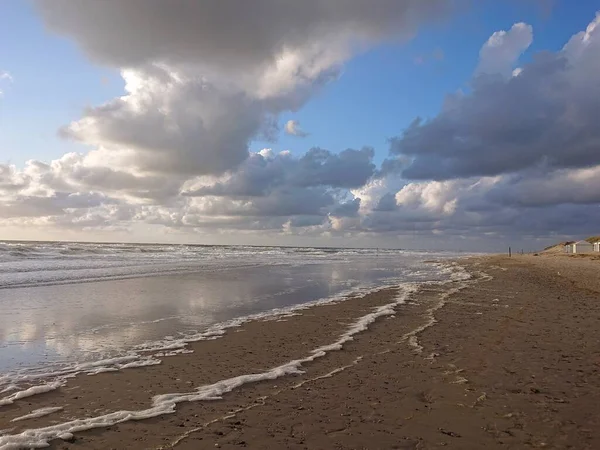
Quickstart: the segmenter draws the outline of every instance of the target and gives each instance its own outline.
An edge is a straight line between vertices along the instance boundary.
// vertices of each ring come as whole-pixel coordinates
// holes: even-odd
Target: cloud
[[[228,227],[253,230],[309,223],[313,226],[326,222],[329,214],[349,214],[356,204],[348,190],[362,185],[374,174],[373,149],[346,150],[338,154],[316,148],[297,158],[286,155],[255,154],[249,151],[249,143],[257,138],[274,139],[278,133],[277,122],[281,112],[294,111],[339,74],[342,65],[350,56],[386,39],[409,39],[421,24],[446,16],[455,4],[449,0],[378,0],[376,7],[357,0],[309,0],[302,3],[278,0],[199,2],[193,0],[108,2],[35,1],[48,28],[73,40],[93,60],[118,69],[125,83],[125,94],[84,111],[83,116],[62,128],[59,134],[95,148],[86,154],[68,154],[50,163],[32,161],[21,171],[7,168],[3,204],[16,206],[7,210],[6,221],[33,224],[29,211],[17,208],[19,203],[39,204],[39,224],[108,227],[111,220],[119,221],[114,209],[127,206],[129,220],[164,225],[175,228]],[[102,204],[75,203],[71,194],[91,196]],[[297,126],[293,128],[299,136],[303,132]]]
[[[479,58],[479,63],[476,70],[476,74],[499,74],[507,77],[512,71],[516,62],[523,52],[530,46],[533,41],[533,28],[529,25],[521,22],[513,25],[509,31],[500,30],[494,33],[483,46],[480,51]]]
[[[361,201],[351,193],[350,189],[364,185],[374,173],[373,149],[348,150],[335,154],[323,149],[315,148],[298,158],[287,152],[276,154],[269,150],[253,153],[242,165],[232,172],[219,177],[200,177],[187,183],[183,188],[183,196],[187,198],[185,205],[177,205],[180,210],[186,211],[183,218],[178,220],[181,225],[190,224],[208,226],[225,226],[229,223],[240,229],[245,224],[251,229],[284,229],[289,232],[302,226],[313,227],[338,218],[357,217]],[[167,221],[173,220],[171,214],[163,214]],[[218,222],[213,221],[215,216],[220,218]]]
[[[508,205],[512,205],[528,207],[541,207],[566,204],[579,205],[595,205],[600,204],[600,165],[591,168],[571,170],[561,170],[550,173],[529,173],[507,177],[507,182],[502,188],[488,194],[489,200]]]
[[[600,130],[596,125],[595,117],[600,113],[600,87],[597,76],[600,71],[600,29],[598,16],[583,33],[576,34],[560,52],[538,54],[532,62],[523,66],[518,76],[503,78],[483,74],[474,79],[471,93],[450,95],[444,109],[435,117],[429,120],[416,119],[400,136],[392,139],[391,152],[406,161],[400,169],[405,177],[412,179],[430,179],[441,180],[477,176],[491,176],[534,168],[542,168],[548,171],[560,169],[590,167],[600,163]]]
[[[522,68],[518,67],[516,68],[512,71],[512,76],[514,77],[519,76],[522,71]]]
[[[372,161],[375,152],[370,147],[359,150],[348,149],[336,154],[320,148],[313,148],[297,159],[286,151],[276,155],[267,150],[252,154],[238,169],[218,178],[201,178],[188,182],[183,194],[190,196],[223,196],[256,197],[263,196],[277,189],[291,189],[323,186],[348,189],[363,186],[375,172],[375,166]]]
[[[354,199],[338,204],[330,213],[330,215],[336,217],[340,218],[345,217],[357,217],[359,211],[361,199],[359,198],[354,198]]]
[[[196,174],[221,173],[241,163],[248,156],[248,141],[262,129],[269,129],[267,104],[242,92],[222,89],[186,72],[177,72],[165,67],[151,66],[136,70],[124,70],[123,75],[126,82],[126,94],[104,105],[86,110],[83,118],[70,124],[62,130],[62,135],[98,147],[103,159],[110,162],[114,167],[126,167],[145,173],[180,175],[184,177]]]
[[[300,137],[306,137],[310,134],[301,129],[300,124],[298,121],[294,120],[289,120],[285,125],[285,130],[286,134],[293,136]]]
[[[4,82],[12,83],[14,80],[12,76],[9,72],[0,70],[0,85]],[[1,88],[0,90],[0,96],[1,98],[3,94],[3,90]]]
[[[472,238],[490,236],[507,240],[516,240],[528,236],[535,238],[550,238],[554,235],[583,235],[595,233],[600,214],[600,198],[596,178],[600,173],[600,165],[590,169],[557,171],[549,180],[543,173],[532,174],[528,177],[515,176],[479,177],[441,181],[410,182],[396,193],[397,208],[375,208],[363,216],[362,229],[380,233],[410,233],[416,236],[434,235],[438,233]],[[383,198],[390,199],[386,193]]]
[[[447,14],[454,2],[443,0],[377,0],[367,5],[361,0],[308,0],[301,2],[285,0],[258,0],[251,2],[232,0],[209,1],[177,0],[166,2],[151,0],[110,1],[81,0],[75,4],[69,0],[56,0],[49,2],[39,0],[35,3],[47,24],[52,30],[75,39],[86,52],[98,61],[118,67],[139,66],[158,61],[169,64],[194,63],[229,69],[263,70],[288,49],[298,49],[313,45],[334,45],[339,38],[375,42],[396,35],[407,37],[414,33],[419,24]]]
[[[493,35],[482,47],[479,65],[467,89],[447,97],[439,114],[428,120],[416,119],[401,135],[391,140],[390,157],[376,168],[374,150],[369,147],[336,151],[315,147],[301,154],[250,151],[252,140],[278,138],[280,115],[294,112],[339,75],[346,59],[386,39],[408,39],[420,24],[442,17],[454,2],[377,0],[376,7],[357,0],[331,0],[234,2],[230,0],[216,2],[133,0],[35,2],[50,28],[74,40],[92,59],[119,69],[125,83],[123,95],[84,111],[81,117],[61,129],[61,135],[93,147],[87,154],[69,153],[51,162],[30,161],[22,168],[0,163],[0,227],[15,229],[98,230],[158,229],[188,237],[192,233],[229,236],[241,234],[328,239],[337,236],[348,238],[377,237],[395,243],[400,235],[417,247],[434,239],[454,247],[463,239],[482,243],[551,238],[559,234],[592,234],[600,220],[600,152],[600,132],[594,123],[600,112],[600,54],[599,17],[556,53],[541,53],[524,65],[517,59],[531,43],[532,29],[523,23]],[[287,122],[283,131],[302,136],[298,121]],[[441,50],[426,58],[442,60]]]
[[[23,173],[17,170],[16,166],[5,164],[0,164],[0,192],[6,193],[20,190],[27,186],[29,182],[29,178]]]
[[[85,111],[83,117],[66,126],[61,132],[63,136],[97,147],[97,158],[137,174],[166,175],[183,179],[196,175],[218,175],[234,169],[248,157],[249,142],[258,138],[274,139],[277,134],[277,119],[282,112],[295,111],[326,84],[337,77],[342,64],[355,53],[387,39],[408,39],[415,33],[420,24],[444,17],[454,8],[452,0],[379,0],[367,6],[360,0],[310,0],[304,1],[258,0],[253,2],[176,0],[168,2],[139,0],[98,2],[94,0],[71,1],[56,0],[51,2],[35,1],[37,8],[50,29],[72,39],[94,60],[119,69],[125,82],[125,95]],[[303,132],[291,123],[286,129],[302,136]]]
[[[376,211],[393,211],[398,207],[396,200],[394,193],[388,192],[381,197],[373,210]]]
[[[435,61],[439,62],[445,60],[445,55],[442,49],[438,47],[433,50],[430,54],[421,54],[414,57],[413,61],[415,65],[422,65],[431,61]]]
[[[255,230],[299,230],[304,225],[311,228],[339,218],[356,217],[361,201],[352,195],[349,189],[364,185],[374,172],[373,149],[346,150],[336,154],[316,148],[299,157],[294,157],[288,151],[276,154],[269,150],[253,153],[237,168],[223,175],[204,175],[189,179],[183,183],[168,176],[152,175],[135,175],[126,171],[95,165],[97,155],[68,154],[48,164],[30,160],[22,171],[10,165],[0,165],[0,202],[3,206],[0,216],[0,225],[60,227],[85,229],[117,227],[121,228],[139,222],[192,231],[199,229],[218,231],[222,229]]]

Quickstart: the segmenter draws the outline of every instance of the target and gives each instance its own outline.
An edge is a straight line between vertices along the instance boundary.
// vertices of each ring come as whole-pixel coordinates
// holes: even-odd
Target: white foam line
[[[79,363],[56,370],[36,373],[21,374],[15,373],[0,376],[0,386],[16,382],[31,382],[35,380],[50,379],[64,383],[66,378],[71,378],[83,373],[90,375],[115,371],[130,367],[141,367],[136,364],[128,365],[129,362],[140,361],[141,365],[152,365],[158,363],[143,362],[152,360],[156,357],[166,357],[176,355],[175,351],[180,350],[183,354],[189,343],[220,338],[225,335],[228,329],[239,327],[248,322],[259,320],[271,320],[298,315],[304,310],[317,306],[334,304],[344,301],[357,295],[365,295],[398,286],[390,280],[388,284],[370,288],[363,287],[351,288],[334,296],[284,308],[280,308],[235,319],[214,325],[205,331],[183,336],[177,339],[172,338],[140,345],[136,347],[127,355],[85,363]],[[440,269],[442,273],[450,273],[451,280],[464,279],[464,274],[455,271],[458,263],[452,262],[449,264],[438,263],[433,264]],[[160,353],[148,356],[139,353],[156,353]]]
[[[266,322],[270,321],[283,322],[288,320],[288,318],[303,315],[299,313],[285,313],[278,316],[266,318],[262,320]]]
[[[425,312],[425,317],[428,319],[426,323],[403,336],[400,342],[408,339],[408,344],[417,354],[421,354],[424,348],[419,344],[418,335],[428,328],[433,326],[438,322],[435,316],[435,312],[442,308],[446,305],[448,298],[454,294],[466,288],[470,285],[469,280],[473,278],[463,266],[456,266],[460,269],[457,273],[456,277],[450,277],[455,280],[461,281],[460,285],[441,294],[439,302]],[[479,277],[480,277],[478,281],[489,281],[494,278],[490,275],[482,271],[478,272]]]
[[[250,410],[260,406],[264,406],[266,400],[270,397],[260,397],[253,404],[243,407],[237,409],[229,412],[222,416],[216,418],[198,427],[188,430],[166,446],[160,446],[155,450],[164,450],[169,448],[173,448],[176,446],[192,434],[202,430],[215,423],[226,420],[234,418],[238,414],[242,412]]]
[[[425,311],[424,315],[427,320],[424,324],[403,335],[398,343],[406,341],[416,354],[422,354],[423,348],[418,341],[418,335],[427,329],[433,326],[437,323],[435,312],[444,307],[449,297],[458,292],[466,288],[469,284],[468,282],[471,277],[469,273],[462,267],[458,267],[460,270],[456,272],[456,276],[451,277],[451,281],[459,281],[460,285],[455,288],[447,290],[440,295],[440,301],[430,308]],[[446,282],[442,282],[439,284],[446,284]]]
[[[330,378],[339,373],[358,364],[363,358],[362,356],[359,356],[350,364],[336,368],[329,372],[323,375],[318,376],[310,379],[305,380],[292,386],[291,390],[297,389],[308,383],[316,381],[323,379]]]
[[[80,363],[57,370],[53,371],[27,374],[22,375],[14,374],[7,374],[4,378],[8,380],[17,378],[19,382],[29,382],[46,378],[55,377],[59,380],[61,380],[66,377],[72,377],[81,372],[92,373],[96,372],[100,368],[110,367],[140,359],[140,355],[134,354],[136,355],[129,355],[112,358],[104,359],[92,362]]]
[[[7,397],[0,399],[0,406],[3,406],[13,404],[17,400],[35,395],[52,391],[57,389],[63,385],[64,383],[60,381],[56,381],[47,384],[35,386],[29,388],[15,393]]]
[[[12,391],[17,390],[19,389],[17,385],[15,384],[9,384],[1,390],[0,389],[0,394],[4,394],[4,393]]]
[[[37,409],[28,414],[12,419],[11,422],[15,422],[29,419],[42,417],[59,411],[63,410],[63,407],[47,407],[38,409]]]
[[[127,355],[125,356],[115,357],[87,363],[82,363],[78,364],[74,370],[81,371],[91,368],[103,367],[103,366],[123,364],[124,363],[128,363],[136,360],[140,357],[137,355]]]
[[[135,350],[142,352],[151,352],[173,350],[184,348],[190,343],[206,340],[215,339],[224,336],[228,329],[240,327],[248,322],[276,320],[282,318],[300,315],[302,311],[318,306],[337,304],[350,298],[356,295],[364,296],[368,294],[391,288],[397,287],[397,284],[386,284],[386,285],[369,288],[350,289],[342,292],[335,296],[317,300],[297,305],[282,308],[278,308],[267,311],[229,320],[212,326],[202,332],[188,335],[178,339],[168,339],[140,345]]]
[[[390,285],[385,285],[374,288],[361,288],[342,292],[336,296],[317,300],[298,305],[277,309],[238,318],[214,325],[202,332],[185,336],[179,339],[168,338],[136,347],[131,354],[89,362],[76,364],[58,370],[31,374],[17,375],[8,374],[0,377],[0,386],[15,379],[21,382],[30,382],[43,379],[51,379],[63,386],[68,378],[72,378],[81,373],[93,376],[102,373],[160,364],[160,360],[155,359],[160,355],[163,357],[174,356],[176,351],[186,352],[186,348],[189,343],[220,338],[225,335],[228,329],[240,327],[245,323],[258,320],[267,320],[293,314],[298,316],[301,311],[314,307],[339,303],[357,295],[365,295],[398,286]],[[0,400],[0,407],[12,403],[2,403],[13,396]],[[37,393],[42,393],[44,388],[48,384],[43,384]],[[160,352],[154,355],[144,356],[139,353],[154,353]]]
[[[193,350],[182,348],[171,351],[165,352],[160,352],[153,355],[156,358],[173,356],[193,353]]]
[[[53,390],[66,384],[67,380],[76,376],[81,373],[89,375],[96,375],[102,373],[119,371],[119,370],[143,367],[161,364],[162,361],[150,356],[142,357],[139,355],[135,354],[86,363],[81,363],[58,372],[44,374],[44,373],[23,376],[20,380],[27,381],[31,381],[52,376],[56,378],[51,382],[30,387],[22,391],[17,392],[7,397],[0,399],[0,407],[12,404],[17,400]],[[1,392],[5,392],[15,389],[15,385],[11,385]]]
[[[89,376],[91,376],[96,375],[101,373],[114,372],[120,370],[115,367],[101,367],[85,373]]]
[[[117,371],[124,369],[143,367],[161,364],[161,360],[151,357],[146,357],[142,358],[138,355],[132,355],[130,356],[110,359],[103,362],[94,363],[94,369],[83,371],[88,375],[95,375],[101,373]]]
[[[98,428],[102,428],[133,420],[142,420],[166,414],[175,413],[177,403],[188,402],[218,400],[224,395],[243,385],[262,381],[273,380],[287,375],[304,373],[302,365],[323,357],[333,351],[341,350],[343,345],[353,340],[355,335],[364,331],[374,322],[381,317],[393,314],[397,306],[405,302],[406,298],[418,288],[415,284],[406,284],[400,288],[401,291],[394,302],[375,308],[373,312],[359,318],[334,342],[311,351],[309,355],[301,359],[293,360],[264,372],[244,375],[222,380],[212,384],[198,387],[194,392],[166,394],[154,396],[152,400],[152,407],[145,410],[119,411],[99,416],[75,420],[42,428],[26,430],[19,434],[2,436],[0,440],[0,450],[11,450],[23,448],[40,448],[48,446],[49,441],[59,438],[71,438],[73,433]]]
[[[146,359],[148,360],[134,361],[124,365],[120,366],[119,369],[123,369],[136,368],[149,366],[161,364],[162,362],[161,360],[157,359]]]
[[[440,301],[426,311],[424,315],[427,320],[424,324],[405,334],[402,337],[398,343],[406,341],[408,342],[409,347],[411,347],[415,353],[419,354],[423,353],[423,346],[419,343],[419,339],[418,335],[427,329],[433,326],[437,323],[437,319],[435,317],[435,312],[444,307],[448,298],[452,295],[466,288],[468,285],[467,281],[463,281],[460,286],[449,290],[440,295]]]
[[[420,354],[422,353],[423,349],[423,348],[419,343],[418,338],[416,334],[412,334],[408,339],[408,343],[409,347],[411,347],[415,353]],[[433,324],[427,324],[430,326]]]
[[[156,449],[159,450],[164,450],[168,448],[173,448],[176,446],[192,434],[202,430],[215,423],[225,420],[233,418],[240,413],[260,406],[264,406],[266,400],[279,394],[285,390],[284,388],[276,391],[270,396],[261,397],[251,404],[247,406],[231,411],[220,417],[218,417],[198,427],[188,430],[166,446],[161,446]],[[307,383],[329,378],[359,363],[363,357],[359,355],[351,364],[334,369],[328,373],[314,378],[308,379],[291,387],[292,390],[299,388]]]

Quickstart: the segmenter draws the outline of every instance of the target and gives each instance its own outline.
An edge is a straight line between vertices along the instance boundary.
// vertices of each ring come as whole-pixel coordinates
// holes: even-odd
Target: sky
[[[599,1],[537,0],[478,1],[460,0],[306,0],[302,2],[283,0],[173,0],[165,2],[158,0],[8,0],[1,3],[0,52],[0,239],[121,241],[226,244],[359,246],[432,249],[498,251],[508,248],[534,250],[559,241],[600,234],[600,127],[596,126],[600,103],[600,9]]]

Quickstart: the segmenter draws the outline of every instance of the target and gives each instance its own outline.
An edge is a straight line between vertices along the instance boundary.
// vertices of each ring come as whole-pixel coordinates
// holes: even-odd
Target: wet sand
[[[270,448],[316,449],[425,449],[442,447],[455,449],[514,448],[600,449],[600,261],[583,258],[517,256],[510,259],[501,256],[470,259],[464,262],[474,280],[422,288],[396,309],[396,315],[382,316],[341,349],[302,365],[305,373],[242,385],[219,400],[180,403],[173,414],[76,433],[72,439],[51,441],[51,448],[135,449]],[[277,321],[247,323],[220,339],[192,344],[193,354],[164,358],[162,365],[75,378],[56,391],[19,400],[0,409],[0,429],[14,428],[9,434],[60,423],[73,418],[92,417],[118,410],[139,410],[152,407],[152,395],[192,391],[196,387],[240,375],[263,372],[294,359],[306,357],[315,348],[335,342],[357,319],[398,298],[397,289],[389,289],[341,303],[316,307]],[[10,422],[37,409],[62,405],[63,409],[42,417]]]

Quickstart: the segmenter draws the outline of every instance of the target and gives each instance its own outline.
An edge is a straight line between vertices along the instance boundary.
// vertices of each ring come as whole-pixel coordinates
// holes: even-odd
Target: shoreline
[[[400,285],[396,283],[388,283],[377,286],[361,286],[344,290],[331,296],[250,314],[215,323],[202,330],[191,333],[172,333],[175,335],[138,344],[129,349],[108,358],[45,367],[25,367],[23,376],[21,370],[8,372],[0,377],[0,406],[12,404],[10,397],[17,395],[15,400],[29,396],[25,391],[32,389],[43,393],[45,386],[50,391],[49,383],[59,388],[70,378],[83,375],[93,375],[127,369],[145,367],[160,364],[158,358],[170,357],[180,354],[194,353],[188,347],[193,344],[220,338],[250,322],[270,322],[302,314],[303,311],[322,306],[339,304],[355,297],[361,297],[389,289],[399,289],[401,285],[411,285],[419,282],[405,282]],[[449,259],[442,262],[435,260],[424,261],[424,263],[437,265],[451,272],[454,259]],[[165,318],[142,323],[154,323],[171,319],[170,316]],[[45,382],[42,386],[36,383],[40,381]],[[19,382],[21,386],[16,385],[15,381]]]
[[[451,278],[446,281],[412,282],[350,291],[328,298],[257,314],[229,321],[198,334],[197,338],[179,340],[170,345],[166,341],[148,351],[144,359],[131,361],[128,357],[113,358],[118,370],[112,368],[93,370],[96,364],[79,366],[35,379],[52,381],[4,397],[0,404],[7,420],[0,421],[0,429],[14,434],[0,437],[0,449],[26,441],[39,434],[39,442],[56,439],[70,439],[71,432],[110,426],[106,423],[127,421],[173,413],[177,404],[188,401],[191,396],[196,401],[211,400],[217,397],[211,394],[204,398],[200,395],[161,393],[147,399],[133,399],[135,404],[146,404],[148,408],[136,411],[130,408],[82,420],[64,421],[56,426],[42,426],[47,430],[30,432],[24,427],[8,426],[29,418],[27,425],[35,425],[38,419],[59,411],[64,418],[70,412],[68,407],[45,406],[45,402],[55,403],[61,400],[60,391],[68,391],[74,383],[79,390],[87,390],[92,397],[97,384],[102,385],[113,376],[123,375],[131,379],[139,377],[140,372],[135,369],[156,370],[164,374],[171,371],[170,363],[180,366],[191,358],[201,359],[205,352],[207,343],[214,347],[217,355],[222,352],[218,341],[224,338],[234,339],[236,333],[245,332],[247,328],[257,330],[295,319],[299,320],[298,333],[304,333],[303,318],[321,314],[324,318],[321,330],[313,329],[313,333],[321,332],[320,340],[311,348],[305,344],[298,350],[290,349],[290,343],[286,342],[285,350],[294,350],[298,357],[264,372],[230,378],[221,378],[215,373],[208,376],[209,383],[195,389],[211,392],[216,388],[223,393],[229,392],[228,383],[234,383],[232,389],[241,385],[303,373],[302,365],[326,356],[329,352],[341,350],[344,344],[352,340],[354,335],[366,331],[371,324],[384,316],[392,316],[396,308],[404,303],[406,298],[421,285],[445,285],[453,282]],[[469,277],[455,262],[449,260],[444,262],[430,261],[462,280]],[[348,328],[345,318],[339,323],[344,326],[329,327],[326,334],[322,333],[330,319],[339,320],[339,314],[355,315]],[[181,354],[169,354],[169,350],[184,350]],[[89,396],[75,397],[89,400]],[[167,356],[162,361],[154,358]],[[15,435],[19,432],[26,432],[19,437]],[[37,406],[32,411],[31,402]],[[259,361],[264,367],[266,361]],[[95,412],[103,409],[96,407]]]
[[[63,440],[52,440],[50,448],[121,448],[126,443],[134,448],[235,448],[246,447],[259,448],[341,448],[428,448],[443,444],[456,448],[480,448],[480,443],[499,448],[545,447],[564,448],[538,438],[524,425],[501,430],[498,425],[526,418],[541,427],[528,409],[532,392],[514,388],[503,395],[503,405],[495,404],[497,390],[516,376],[531,384],[536,353],[542,345],[515,341],[509,354],[492,352],[505,337],[502,333],[490,341],[498,326],[521,327],[519,332],[529,331],[520,323],[529,320],[532,330],[546,325],[539,318],[523,316],[523,310],[552,284],[572,284],[572,278],[550,275],[555,266],[540,268],[546,258],[520,257],[511,259],[495,256],[463,260],[475,277],[472,281],[425,285],[401,302],[393,288],[310,309],[277,320],[246,323],[217,340],[191,344],[194,354],[166,357],[161,365],[75,378],[59,389],[2,407],[1,429],[13,427],[12,436],[26,429],[50,427],[40,439],[61,436]],[[62,428],[57,424],[70,417],[103,416],[101,428],[69,434],[77,429],[73,424]],[[111,411],[145,411],[145,415],[121,416],[129,421],[114,426],[106,420]],[[150,398],[161,399],[163,408],[177,399],[177,408],[159,410],[167,415],[135,421],[152,415]],[[548,401],[556,411],[570,404],[563,393]],[[0,448],[18,448],[18,438],[0,437]],[[50,407],[56,408],[47,414],[14,422],[9,421]],[[550,340],[555,329],[540,334],[555,348],[567,343]],[[515,362],[515,354],[523,355],[528,374],[523,367],[508,368]],[[592,300],[599,299],[592,280],[584,290]],[[523,403],[521,412],[505,412],[510,401]],[[581,370],[587,375],[598,373],[593,361]],[[591,321],[599,311],[591,303],[586,305]],[[562,443],[584,442],[581,432]],[[577,410],[593,410],[591,399]],[[543,384],[546,369],[542,366],[538,383]],[[497,373],[497,359],[508,358]],[[164,396],[170,392],[184,392],[183,397]],[[493,405],[489,415],[481,414],[488,404]],[[598,263],[586,269],[597,275]],[[590,443],[600,442],[592,429]],[[325,353],[313,359],[310,350]],[[498,429],[496,435],[489,430],[492,422]],[[79,422],[80,427],[89,428],[90,423]],[[581,275],[581,266],[572,271]],[[539,386],[533,390],[546,394]],[[558,377],[553,382],[567,383]],[[484,423],[476,427],[472,421]]]
[[[341,250],[333,256],[317,250],[300,253],[265,252],[261,257],[250,257],[247,251],[236,249],[228,253],[208,255],[207,266],[201,261],[204,256],[192,253],[182,255],[156,248],[160,257],[156,265],[164,275],[48,286],[37,283],[43,279],[79,280],[84,276],[119,271],[131,266],[147,266],[156,256],[132,251],[123,256],[111,249],[106,249],[107,259],[88,252],[82,257],[65,257],[58,262],[59,270],[52,269],[54,248],[27,261],[24,267],[17,265],[3,275],[1,285],[26,279],[37,280],[34,287],[0,290],[0,303],[6,313],[0,320],[0,339],[3,344],[0,353],[0,373],[0,390],[15,379],[19,383],[19,376],[65,368],[72,372],[87,370],[102,359],[128,356],[162,347],[183,346],[183,341],[203,339],[207,328],[219,335],[232,319],[253,317],[270,310],[346,295],[365,288],[378,288],[382,285],[429,278],[428,272],[437,270],[422,263],[423,255],[392,252],[381,256],[373,253],[357,254]],[[36,264],[42,268],[34,275],[24,275]],[[186,267],[186,273],[172,272],[172,267]],[[79,258],[86,261],[81,269],[76,268]],[[191,275],[188,268],[202,266]],[[240,260],[253,262],[251,266],[240,264]],[[116,360],[115,365],[130,363]]]

